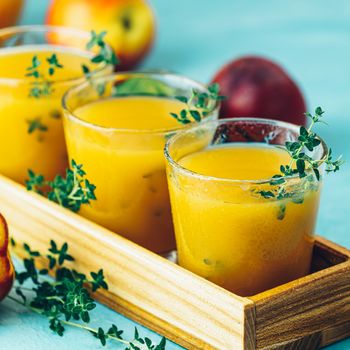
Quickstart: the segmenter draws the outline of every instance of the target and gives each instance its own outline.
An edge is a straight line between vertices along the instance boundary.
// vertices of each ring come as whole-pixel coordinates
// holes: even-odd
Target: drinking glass
[[[51,180],[55,175],[64,173],[67,163],[67,157],[62,124],[61,101],[64,92],[69,88],[85,80],[81,64],[89,65],[93,74],[105,74],[112,71],[112,67],[101,64],[92,65],[90,60],[93,55],[92,50],[84,49],[90,38],[90,33],[70,28],[34,25],[5,28],[0,30],[0,126],[3,131],[0,140],[0,173],[24,184],[29,168]],[[49,67],[48,60],[55,53],[58,61],[64,67],[55,69],[55,73],[50,75],[48,71]],[[39,77],[27,75],[38,70]],[[45,89],[46,93],[38,95],[38,89]],[[34,56],[38,57],[36,63],[33,60]],[[35,69],[32,64],[38,65]]]
[[[161,99],[157,102],[174,103],[176,96],[191,96],[193,89],[199,92],[208,93],[207,88],[203,85],[185,77],[171,74],[153,73],[121,73],[96,79],[73,88],[64,96],[63,103],[65,112],[64,125],[69,158],[75,160],[78,164],[82,164],[90,182],[96,185],[96,201],[92,201],[90,206],[82,206],[80,214],[145,247],[158,253],[165,253],[175,248],[175,244],[165,169],[163,150],[166,140],[186,126],[174,122],[175,128],[158,128],[156,111],[147,106],[147,100]],[[151,128],[141,129],[136,124],[133,128],[115,127],[115,118],[131,111],[132,115],[144,115],[142,122],[152,124]],[[130,97],[143,99],[144,107],[140,109],[130,104],[128,112],[122,107],[114,112],[101,106],[107,101],[117,104]],[[83,109],[94,108],[95,116],[104,118],[104,125],[80,117],[77,111]],[[217,118],[218,106],[216,102],[205,119]],[[164,117],[172,121],[169,109]]]
[[[218,148],[232,148],[271,147],[280,153],[287,141],[292,142],[297,140],[300,128],[291,124],[270,120],[246,118],[238,118],[206,122],[176,134],[166,143],[165,152],[167,163],[167,171],[179,263],[183,267],[239,295],[250,296],[305,275],[309,272],[314,240],[314,231],[318,208],[321,184],[311,172],[301,179],[296,175],[287,177],[284,185],[285,195],[283,199],[262,194],[277,193],[281,185],[274,184],[274,178],[251,180],[254,176],[247,180],[216,177],[194,172],[183,164],[183,159],[194,154]],[[309,155],[316,159],[322,159],[328,153],[324,142]],[[230,166],[235,165],[217,163],[213,170]],[[206,163],[207,159],[204,155],[201,160]]]

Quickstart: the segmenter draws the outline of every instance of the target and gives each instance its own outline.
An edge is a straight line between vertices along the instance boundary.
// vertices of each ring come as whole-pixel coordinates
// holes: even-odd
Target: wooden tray
[[[312,274],[250,298],[239,297],[193,274],[157,255],[33,193],[27,192],[25,188],[3,177],[0,177],[0,210],[8,220],[11,233],[16,240],[29,242],[35,249],[46,249],[50,239],[69,243],[71,252],[76,258],[75,267],[85,272],[103,267],[109,286],[109,291],[98,293],[97,299],[108,306],[163,335],[188,349],[217,349],[221,350],[258,349],[317,349],[335,342],[350,335],[350,251],[318,236],[315,244]]]

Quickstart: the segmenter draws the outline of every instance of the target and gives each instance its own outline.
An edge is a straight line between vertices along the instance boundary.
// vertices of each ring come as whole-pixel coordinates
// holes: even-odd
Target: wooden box
[[[313,263],[313,273],[305,277],[249,298],[240,297],[225,290],[157,255],[33,193],[27,192],[25,188],[5,178],[0,177],[0,210],[9,222],[10,232],[16,240],[29,242],[34,249],[46,250],[50,239],[69,243],[71,252],[76,258],[75,267],[85,272],[103,267],[110,290],[102,292],[97,295],[98,300],[125,315],[163,335],[188,349],[217,349],[221,350],[258,349],[318,349],[350,335],[350,251],[320,237],[316,240]]]

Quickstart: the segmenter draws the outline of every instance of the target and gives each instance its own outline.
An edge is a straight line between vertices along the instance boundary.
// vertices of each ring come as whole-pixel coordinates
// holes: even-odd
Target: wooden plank
[[[297,340],[283,344],[274,344],[273,346],[269,346],[263,349],[276,350],[317,350],[341,340],[350,336],[350,322],[346,322],[329,328]]]
[[[213,349],[227,350],[238,349],[246,350],[263,349],[315,349],[332,343],[350,335],[350,251],[318,236],[316,242],[313,269],[315,273],[260,294],[251,298],[241,298],[211,283],[93,223],[78,216],[35,194],[27,192],[23,187],[5,178],[0,177],[0,210],[8,219],[11,232],[17,240],[31,243],[33,248],[43,250],[47,248],[50,238],[60,243],[68,241],[72,254],[77,258],[74,267],[84,272],[103,267],[110,287],[108,292],[97,293],[96,297],[103,303],[163,335],[188,349],[200,350]]]
[[[11,234],[19,241],[29,242],[35,249],[43,250],[47,248],[50,238],[60,243],[69,242],[71,253],[77,259],[73,266],[85,273],[103,267],[110,288],[108,292],[99,295],[99,300],[189,349],[248,349],[254,342],[253,316],[246,317],[247,310],[254,304],[248,299],[237,296],[199,277],[121,237],[33,193],[29,193],[21,186],[0,176],[0,210],[8,220]],[[246,337],[244,331],[244,325],[250,325],[250,336]]]
[[[318,333],[312,334],[303,338],[281,344],[274,344],[273,346],[269,346],[262,349],[264,350],[313,350],[317,350],[321,348],[321,345],[322,335],[319,331]]]
[[[317,237],[317,246],[323,249],[323,255],[333,255],[333,259],[329,256],[329,261],[342,257],[343,260],[336,265],[309,275],[301,279],[294,281],[260,294],[251,298],[255,302],[256,310],[256,327],[257,349],[269,348],[274,345],[298,343],[300,341],[308,341],[322,331],[333,327],[333,333],[328,333],[328,338],[335,340],[348,334],[341,331],[343,323],[350,320],[350,264],[348,250],[324,239]],[[334,332],[339,335],[333,336]]]
[[[327,346],[344,339],[348,337],[350,337],[350,322],[346,322],[335,326],[329,327],[329,328],[322,331],[322,347]]]
[[[336,257],[344,259],[342,260],[344,261],[350,258],[350,250],[347,248],[343,247],[340,245],[325,238],[320,236],[316,236],[316,242],[317,246],[321,248],[323,252],[322,254],[324,255],[328,255],[329,258],[333,258]],[[338,263],[341,261],[336,261],[334,262]]]
[[[255,305],[253,304],[251,305],[246,305],[245,308],[244,328],[245,332],[244,331],[243,348],[246,350],[252,350],[256,349],[256,320]]]

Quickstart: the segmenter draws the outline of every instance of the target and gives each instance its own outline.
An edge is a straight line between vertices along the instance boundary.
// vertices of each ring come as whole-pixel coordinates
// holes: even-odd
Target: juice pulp
[[[319,192],[318,188],[306,192],[302,203],[297,204],[290,200],[268,200],[257,194],[261,185],[241,182],[234,183],[229,180],[250,180],[267,179],[278,173],[280,165],[289,163],[290,159],[286,151],[270,146],[252,146],[240,144],[232,146],[216,146],[184,156],[178,163],[184,167],[199,174],[228,180],[218,181],[213,179],[205,180],[192,176],[170,174],[169,184],[179,261],[180,265],[240,295],[246,296],[253,295],[304,275],[309,272],[313,243],[313,235],[319,200]]]
[[[97,200],[92,202],[90,206],[83,206],[80,213],[90,219],[114,231],[147,248],[157,252],[166,252],[174,248],[175,244],[163,154],[163,150],[166,139],[169,135],[168,131],[179,127],[178,122],[170,116],[170,112],[177,113],[184,108],[184,104],[174,99],[146,96],[132,96],[101,99],[78,108],[73,112],[76,117],[89,123],[80,123],[69,117],[65,117],[65,130],[69,157],[78,163],[83,164],[89,181],[96,185],[96,194]]]
[[[58,46],[40,45],[27,45],[22,47],[4,48],[0,49],[0,124],[3,132],[0,141],[0,173],[5,175],[19,182],[23,183],[28,176],[28,168],[51,179],[58,173],[63,173],[67,165],[67,160],[61,116],[61,99],[63,94],[73,83],[76,78],[82,77],[82,64],[90,65],[90,58],[86,52],[76,49],[70,49]],[[39,98],[29,97],[30,90],[35,79],[31,77],[25,77],[32,63],[32,59],[36,54],[41,63],[39,69],[48,77],[48,65],[46,61],[53,53],[56,53],[59,61],[64,67],[56,70],[54,75],[49,79],[53,81],[53,93],[49,96],[43,96]],[[36,128],[30,133],[29,129],[30,123],[36,123],[46,127],[47,131]]]

